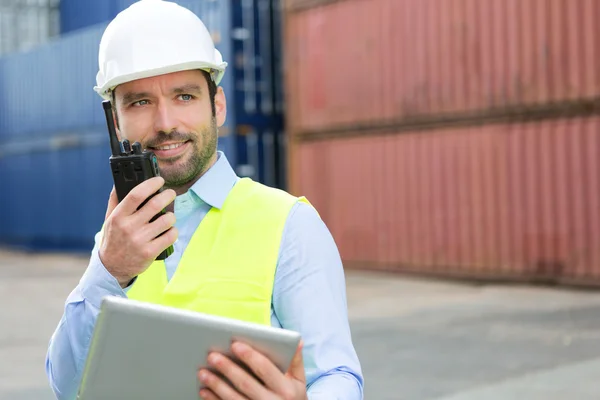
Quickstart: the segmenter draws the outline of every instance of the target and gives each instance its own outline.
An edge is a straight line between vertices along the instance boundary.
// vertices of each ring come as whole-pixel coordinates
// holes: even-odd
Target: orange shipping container
[[[290,129],[296,133],[338,128],[377,125],[390,120],[396,121],[418,116],[457,114],[479,115],[492,110],[594,98],[600,95],[599,59],[600,39],[600,2],[593,0],[372,0],[312,1],[288,1],[286,9],[286,53],[287,97]]]
[[[305,195],[313,202],[332,231],[347,267],[353,266],[479,277],[517,279],[554,279],[600,284],[600,117],[579,118],[450,128],[425,131],[371,133],[364,136],[296,143],[292,148],[292,192]]]

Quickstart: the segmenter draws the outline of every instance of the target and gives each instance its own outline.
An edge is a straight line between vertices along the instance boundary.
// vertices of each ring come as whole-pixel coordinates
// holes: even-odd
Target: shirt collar
[[[217,160],[213,166],[206,171],[204,175],[193,184],[190,191],[206,203],[212,207],[219,209],[223,206],[224,202],[230,191],[237,181],[238,178],[225,155],[222,151],[217,151]]]

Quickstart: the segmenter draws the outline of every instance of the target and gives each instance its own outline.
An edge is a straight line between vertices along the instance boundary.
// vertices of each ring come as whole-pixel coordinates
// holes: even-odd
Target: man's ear
[[[222,127],[225,122],[227,109],[226,104],[226,100],[225,95],[223,89],[219,86],[217,89],[215,96],[215,116],[217,124],[217,127]]]

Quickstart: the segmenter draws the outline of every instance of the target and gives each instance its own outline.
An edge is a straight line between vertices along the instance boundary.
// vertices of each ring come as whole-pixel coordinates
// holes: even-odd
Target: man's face
[[[213,117],[208,85],[202,71],[190,70],[137,80],[120,85],[115,90],[116,108],[119,126],[118,131],[121,140],[128,139],[132,144],[137,141],[156,154],[161,172],[167,187],[180,187],[194,180],[207,170],[216,157],[217,139],[217,127],[222,126],[225,120],[226,104],[222,88],[218,88],[215,98],[216,115]]]

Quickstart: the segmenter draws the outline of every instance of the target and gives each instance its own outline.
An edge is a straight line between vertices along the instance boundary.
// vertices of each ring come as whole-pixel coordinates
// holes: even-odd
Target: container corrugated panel
[[[0,172],[4,189],[0,202],[10,212],[3,215],[0,220],[0,242],[33,248],[43,249],[56,247],[80,250],[89,250],[93,244],[93,236],[101,227],[112,182],[108,161],[108,151],[102,143],[96,145],[17,154],[0,158]]]
[[[285,139],[285,134],[282,130],[272,129],[261,129],[256,128],[244,134],[236,136],[238,149],[237,158],[238,163],[237,168],[240,175],[246,176],[270,186],[277,186],[275,173],[279,172],[285,179],[286,175],[286,167],[284,158],[276,160],[274,156],[275,152],[285,153],[286,142]],[[274,135],[278,135],[277,142]],[[281,182],[284,187],[286,182]],[[280,149],[275,149],[276,145]]]
[[[379,123],[386,120],[445,114],[478,114],[494,110],[594,98],[600,95],[597,67],[599,29],[594,18],[600,10],[600,4],[591,0],[578,1],[558,0],[549,3],[545,0],[518,1],[470,0],[342,0],[344,1],[304,3],[321,6],[309,8],[290,5],[287,10],[287,62],[290,86],[291,128],[302,131],[317,131],[324,127]]]
[[[59,6],[60,14],[60,32],[63,34],[81,29],[96,24],[105,22],[113,18],[116,14],[116,6],[117,0],[104,0],[100,1],[94,0],[60,0]]]
[[[70,35],[30,52],[0,58],[0,78],[4,90],[0,94],[0,130],[4,140],[30,138],[36,136],[45,137],[90,126],[101,121],[100,117],[102,112],[99,97],[93,90],[97,68],[97,49],[103,27],[95,27],[83,31],[75,35]]]
[[[448,128],[429,131],[388,132],[344,139],[297,143],[292,192],[305,196],[315,205],[332,231],[347,265],[403,271],[492,278],[523,279],[549,279],[600,282],[600,139],[597,133],[600,128],[600,117],[580,118]]]

